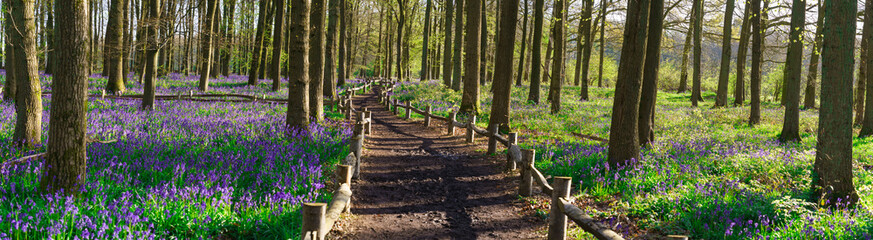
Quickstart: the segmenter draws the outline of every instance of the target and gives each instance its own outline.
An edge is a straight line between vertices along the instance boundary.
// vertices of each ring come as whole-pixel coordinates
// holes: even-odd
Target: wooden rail
[[[534,166],[535,150],[531,149],[523,149],[517,145],[517,133],[512,132],[502,136],[494,127],[488,130],[479,128],[475,124],[475,116],[471,116],[467,122],[456,122],[457,112],[451,112],[448,118],[435,115],[431,112],[432,106],[427,106],[425,110],[414,108],[409,101],[400,102],[390,94],[394,89],[394,85],[377,92],[383,104],[396,115],[399,107],[405,109],[404,119],[409,119],[412,111],[425,117],[424,123],[429,126],[432,118],[446,122],[448,135],[454,135],[457,127],[466,129],[466,141],[472,143],[476,134],[488,137],[488,154],[496,153],[496,146],[498,142],[505,147],[507,156],[506,170],[510,171],[515,170],[517,165],[521,165],[520,174],[522,179],[519,188],[519,195],[527,197],[533,194],[533,185],[536,184],[544,194],[551,196],[552,203],[550,208],[550,212],[557,212],[562,214],[550,214],[548,239],[566,239],[568,219],[573,221],[583,229],[598,239],[605,240],[623,240],[623,237],[584,213],[584,212],[569,201],[572,178],[568,177],[553,177],[554,185],[550,184],[545,176]],[[574,134],[579,137],[607,143],[607,139],[581,134]],[[687,239],[686,236],[670,235],[669,239]]]

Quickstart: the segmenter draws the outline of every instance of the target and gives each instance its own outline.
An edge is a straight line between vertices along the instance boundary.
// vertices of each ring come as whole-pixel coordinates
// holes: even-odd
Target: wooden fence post
[[[526,197],[532,196],[532,186],[533,182],[531,169],[533,166],[535,155],[535,149],[522,149],[522,159],[523,165],[521,168],[521,179],[519,189],[519,195]]]
[[[193,90],[189,90],[189,98],[193,98],[194,94],[193,95]]]
[[[365,133],[366,134],[371,134],[372,122],[371,111],[368,110],[367,107],[362,107],[363,116],[366,121],[366,123],[364,127]]]
[[[688,240],[689,238],[687,236],[681,235],[668,235],[667,238],[671,240]]]
[[[352,177],[353,173],[353,167],[348,165],[337,165],[336,172],[337,181],[336,179],[337,184],[350,184],[351,182]]]
[[[506,167],[508,171],[512,171],[516,169],[517,168],[516,163],[512,158],[509,151],[507,151],[507,165]],[[510,147],[518,144],[517,137],[517,133],[515,132],[509,132],[507,136],[508,142]]]
[[[457,111],[452,111],[454,112],[451,112],[447,122],[447,134],[448,136],[452,136],[454,135],[455,129],[454,123],[456,120],[457,115]]]
[[[324,240],[324,233],[322,233],[322,228],[325,220],[326,210],[326,203],[304,203],[302,207],[302,219],[301,240]]]
[[[431,123],[431,117],[430,117],[432,110],[432,106],[428,105],[425,110],[424,123],[426,127],[430,127]]]
[[[101,90],[101,100],[105,99],[105,97],[106,93],[105,90]]]
[[[406,108],[405,109],[405,119],[408,120],[411,118],[411,105],[410,100],[406,100],[405,103]]]
[[[466,142],[469,143],[473,143],[475,139],[475,132],[473,129],[475,125],[476,120],[476,116],[472,114],[467,125],[467,129]]]
[[[551,204],[549,216],[549,226],[547,239],[552,240],[562,240],[566,239],[568,217],[563,213],[561,205],[561,198],[569,198],[572,179],[571,177],[555,177],[552,185],[554,189],[551,200]]]
[[[393,107],[393,114],[396,115],[397,115],[398,107],[398,101],[395,97],[393,100],[394,109]]]
[[[346,99],[345,105],[346,109],[345,108],[346,115],[345,113],[346,117],[347,120],[351,120],[352,110],[352,103],[351,99]]]
[[[496,152],[497,142],[496,136],[498,135],[498,124],[490,124],[488,130],[489,135],[488,136],[488,141],[487,154],[493,154]]]
[[[350,140],[350,150],[355,156],[355,163],[351,166],[354,168],[353,173],[353,177],[357,179],[359,178],[359,174],[360,164],[362,156],[363,143],[364,143],[363,125],[360,121],[354,125],[353,135]]]

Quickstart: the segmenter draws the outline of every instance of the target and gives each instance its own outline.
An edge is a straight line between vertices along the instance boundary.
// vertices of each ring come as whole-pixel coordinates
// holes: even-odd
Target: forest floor
[[[524,201],[516,197],[517,174],[503,173],[502,168],[505,157],[501,155],[489,156],[480,151],[484,138],[474,144],[465,143],[462,135],[446,136],[444,122],[436,120],[430,129],[419,122],[406,121],[395,116],[379,103],[376,95],[369,94],[354,98],[355,106],[368,107],[372,112],[372,133],[365,138],[365,148],[361,168],[361,179],[353,181],[353,193],[351,216],[344,220],[333,235],[340,239],[522,239],[543,238],[545,233],[545,220],[533,214],[526,214]]]

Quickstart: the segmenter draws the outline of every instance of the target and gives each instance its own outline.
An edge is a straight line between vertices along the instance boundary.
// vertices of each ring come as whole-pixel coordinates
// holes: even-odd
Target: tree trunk
[[[600,40],[599,55],[598,78],[598,87],[603,87],[603,70],[604,66],[605,46],[606,42],[605,41],[606,14],[608,4],[608,0],[601,0],[601,12]]]
[[[660,49],[663,27],[663,22],[664,0],[651,0],[647,41],[642,84],[638,121],[638,133],[640,145],[647,145],[654,141],[654,120],[657,96],[657,84],[660,62]]]
[[[480,98],[479,94],[480,48],[481,34],[480,36],[481,26],[481,1],[475,0],[467,2],[466,11],[467,18],[466,27],[465,45],[464,74],[464,85],[461,105],[458,111],[478,115]]]
[[[751,33],[751,1],[745,1],[743,22],[741,28],[739,43],[737,53],[737,75],[735,84],[734,101],[734,106],[743,106],[745,99],[745,83],[746,63],[750,37]]]
[[[581,76],[580,91],[580,99],[584,101],[589,100],[589,94],[588,85],[590,84],[589,77],[590,62],[593,43],[593,36],[591,32],[592,23],[593,0],[584,0],[585,7],[582,22],[583,25],[580,37],[584,35],[585,41],[582,52]]]
[[[812,174],[812,201],[817,202],[825,202],[829,205],[836,205],[841,198],[843,204],[847,203],[856,204],[859,199],[853,183],[852,158],[852,87],[854,64],[854,48],[855,44],[857,1],[845,0],[841,1],[824,1],[824,13],[827,14],[822,34],[828,38],[823,43],[822,82],[821,105],[818,134],[818,142],[816,146],[816,158]]]
[[[723,29],[723,34],[722,51],[719,77],[716,94],[715,107],[723,107],[727,105],[728,86],[730,70],[731,49],[732,39],[732,26],[735,1],[733,0],[727,0],[727,3],[725,7],[725,11]]]
[[[257,85],[259,81],[258,75],[260,70],[260,60],[262,57],[261,55],[264,51],[263,47],[264,35],[266,23],[266,19],[267,3],[270,0],[260,0],[259,5],[259,18],[257,31],[255,35],[255,39],[254,48],[252,52],[252,56],[250,64],[248,80],[248,85]]]
[[[550,67],[552,63],[552,58],[553,58],[552,54],[554,53],[554,42],[555,44],[554,37],[555,37],[554,32],[554,28],[550,28],[549,37],[546,50],[545,61],[543,64],[543,71],[541,79],[544,82],[551,80],[550,71]],[[546,97],[548,102],[551,97],[551,91],[549,91],[549,95]]]
[[[47,47],[45,53],[45,74],[54,74],[55,65],[55,47],[54,34],[55,30],[54,23],[54,15],[52,11],[53,7],[54,1],[46,1],[46,6],[47,16],[45,29],[46,43]],[[126,6],[124,10],[126,11]]]
[[[225,42],[224,50],[222,52],[222,75],[228,76],[232,73],[231,68],[231,63],[232,61],[231,56],[235,55],[233,50],[236,46],[236,42],[234,36],[235,14],[236,0],[226,0],[225,4],[225,8],[227,12],[225,16],[226,21]]]
[[[822,11],[819,10],[816,25],[816,30],[808,67],[807,83],[805,91],[804,104],[804,108],[808,109],[816,107],[816,83],[818,78],[819,64],[823,39],[822,30],[823,32],[824,15]]]
[[[678,89],[678,93],[683,93],[687,90],[688,86],[687,82],[688,78],[688,56],[691,50],[692,46],[692,42],[694,29],[696,18],[696,0],[692,7],[691,14],[689,20],[688,30],[685,36],[685,42],[683,46],[680,81]]]
[[[310,46],[314,46],[310,50],[308,58],[309,60],[309,78],[310,82],[309,91],[309,104],[310,118],[320,122],[324,120],[323,103],[324,82],[323,82],[325,70],[324,66],[325,44],[325,33],[324,29],[325,21],[325,0],[315,0],[311,2],[310,35]]]
[[[694,27],[694,46],[693,50],[694,54],[692,86],[692,107],[698,107],[698,101],[703,100],[701,95],[702,61],[702,33],[703,11],[703,0],[694,0],[696,10],[694,13],[695,22]]]
[[[159,48],[160,50],[158,31],[158,23],[161,16],[160,5],[160,0],[144,0],[148,3],[144,5],[148,8],[148,15],[144,24],[146,24],[146,38],[145,55],[143,58],[145,67],[143,80],[144,84],[144,97],[142,102],[141,109],[146,110],[151,110],[154,108],[155,92],[155,83],[157,75],[157,55]]]
[[[341,86],[345,85],[346,76],[345,72],[347,48],[347,34],[346,30],[347,20],[347,13],[346,9],[348,4],[345,0],[341,0],[338,7],[339,13],[338,19],[339,23],[339,41],[338,51],[337,86]],[[400,69],[398,64],[398,70]]]
[[[762,0],[751,0],[751,6],[752,44],[752,57],[750,77],[751,97],[751,104],[749,124],[754,125],[758,124],[760,121],[761,83],[762,72],[761,68],[763,59],[762,56],[763,35],[761,3]]]
[[[784,74],[783,78],[785,89],[783,96],[785,109],[783,127],[780,137],[780,141],[785,142],[800,141],[799,128],[799,117],[800,85],[802,68],[803,52],[803,43],[802,32],[804,31],[805,19],[805,9],[806,5],[804,0],[793,0],[791,16],[791,26]]]
[[[126,31],[124,33],[122,51],[122,61],[121,65],[122,71],[122,79],[123,83],[127,84],[129,80],[130,70],[130,57],[132,45],[133,32],[131,10],[130,12],[131,5],[130,1],[125,1],[123,8],[123,13],[124,17],[122,31]]]
[[[456,17],[455,21],[454,46],[454,50],[452,62],[453,62],[452,79],[452,89],[456,91],[460,91],[462,79],[461,80],[462,75],[461,58],[463,53],[462,46],[464,40],[463,36],[464,32],[464,10],[465,0],[457,0],[455,15]]]
[[[120,94],[125,91],[125,87],[123,79],[122,58],[123,39],[124,35],[123,26],[123,7],[127,2],[124,0],[112,0],[110,6],[108,20],[106,28],[106,37],[104,45],[104,70],[103,75],[108,77],[108,82],[106,86],[107,92],[114,94]]]
[[[495,61],[495,71],[493,81],[494,97],[489,122],[489,129],[495,129],[491,126],[498,126],[501,131],[509,131],[509,120],[512,79],[514,47],[516,37],[516,30],[519,0],[502,0],[501,2],[500,31],[496,47],[500,50],[496,52]]]
[[[199,90],[206,92],[209,88],[209,82],[210,72],[213,60],[213,39],[214,19],[217,6],[218,0],[203,0],[207,4],[206,9],[206,14],[201,26],[201,39],[199,72],[200,76],[199,83]]]
[[[264,34],[262,39],[260,61],[259,66],[258,79],[266,79],[267,69],[271,66],[267,65],[267,60],[270,56],[270,52],[269,52],[272,41],[272,37],[273,21],[275,11],[272,5],[272,1],[267,0],[267,11],[265,27]]]
[[[304,131],[309,126],[309,99],[308,95],[309,79],[309,61],[308,56],[310,47],[309,37],[293,37],[291,42],[289,52],[289,84],[289,99],[287,107],[287,112],[286,125],[290,128],[296,128]],[[310,20],[310,0],[292,0],[291,9],[289,13],[289,20],[291,24],[289,30],[292,36],[309,36]]]
[[[48,145],[40,187],[46,193],[62,192],[67,195],[77,195],[79,191],[85,187],[86,179],[86,147],[88,75],[87,62],[87,55],[90,50],[88,45],[89,39],[86,1],[58,1],[54,11],[58,18],[58,33],[60,37],[56,39],[58,48],[57,53],[59,58],[64,60],[57,63],[57,71],[53,78],[52,85],[53,92],[50,117]]]
[[[527,44],[528,28],[528,0],[520,0],[524,2],[524,8],[523,17],[521,46],[519,59],[518,72],[516,76],[516,81],[515,86],[522,86],[522,79],[525,74],[524,69],[525,71],[525,61]],[[500,53],[500,48],[497,48],[497,52]],[[495,77],[496,79],[496,72]]]
[[[426,80],[430,79],[428,66],[428,53],[429,39],[431,24],[431,0],[426,0],[426,9],[425,11],[423,39],[422,46],[421,73],[420,80]]]
[[[444,0],[445,2],[444,9],[445,7],[445,14],[444,21],[445,19],[444,30],[444,41],[443,48],[444,50],[442,68],[443,74],[442,76],[444,85],[447,87],[452,87],[452,70],[453,62],[452,45],[453,17],[453,0]]]
[[[15,71],[16,67],[15,66],[16,62],[14,56],[15,50],[12,44],[8,44],[11,39],[11,34],[7,34],[6,44],[4,44],[5,48],[5,62],[6,76],[3,94],[3,102],[13,102],[16,98],[17,88],[17,81]],[[3,9],[4,19],[12,19],[11,10],[12,0],[4,0]],[[4,23],[5,32],[9,33],[13,33],[15,28],[13,21],[5,20]]]
[[[487,18],[487,13],[484,11],[487,7],[485,0],[480,0],[480,36],[480,58],[479,65],[480,63],[479,78],[479,85],[483,87],[486,83],[487,77],[487,59],[488,61],[487,52],[488,33]]]
[[[866,137],[873,136],[873,74],[867,74],[866,85],[866,93],[864,118],[861,124],[862,125],[859,137]],[[873,37],[873,31],[868,31],[864,33],[869,35],[865,36],[868,40],[868,41],[861,44],[866,44],[868,48],[867,55],[861,57],[867,59],[866,64],[868,69],[873,69],[873,61],[869,61],[873,58],[873,51],[868,50],[872,49],[873,41],[870,41]],[[865,13],[864,26],[873,26],[873,0],[867,0],[865,6]]]
[[[29,148],[42,143],[41,135],[42,109],[41,86],[39,80],[35,41],[36,37],[34,14],[34,0],[12,0],[11,13],[15,31],[11,31],[9,35],[14,50],[16,91],[15,106],[17,116],[13,139],[16,144],[22,144]]]
[[[872,50],[868,49],[868,44],[866,43],[873,40],[873,24],[868,24],[865,19],[862,31],[862,36],[860,52],[859,62],[857,83],[854,95],[854,106],[855,116],[854,125],[861,125],[864,118],[865,98],[865,93],[867,81],[866,75],[870,75],[867,71],[867,58],[862,57],[868,55],[865,53]],[[864,14],[864,19],[871,15]],[[866,2],[873,5],[873,1],[868,1]]]
[[[530,84],[528,97],[528,101],[538,104],[540,99],[541,73],[542,69],[541,65],[542,35],[543,30],[544,0],[534,0],[534,25],[531,48],[532,46],[532,53],[530,79]]]
[[[640,148],[638,136],[638,117],[640,105],[642,73],[641,65],[645,62],[646,55],[647,25],[650,4],[649,0],[629,0],[627,16],[634,16],[627,18],[624,33],[624,37],[615,88],[615,93],[610,131],[608,157],[609,164],[614,167],[621,165],[633,164],[633,159],[640,159]]]
[[[275,14],[273,36],[273,45],[271,63],[270,76],[273,80],[272,89],[273,92],[280,90],[281,72],[281,57],[283,45],[284,27],[284,11],[285,9],[284,0],[273,0],[273,5],[275,8]]]
[[[329,17],[327,21],[326,48],[324,49],[325,53],[324,62],[326,66],[324,67],[323,92],[323,96],[333,100],[337,100],[336,91],[336,85],[337,67],[335,58],[337,54],[337,42],[338,12],[338,4],[344,0],[328,0],[328,11]],[[289,41],[292,41],[289,37]]]
[[[564,51],[565,47],[564,40],[564,0],[556,0],[553,10],[554,26],[553,24],[554,34],[554,48],[553,67],[550,78],[549,97],[549,101],[551,105],[550,111],[553,115],[559,113],[561,108],[561,91],[563,83],[564,74]]]

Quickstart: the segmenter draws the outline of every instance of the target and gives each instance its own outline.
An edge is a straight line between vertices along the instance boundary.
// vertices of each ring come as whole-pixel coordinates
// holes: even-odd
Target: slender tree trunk
[[[553,67],[550,79],[549,96],[549,101],[551,104],[550,112],[553,114],[560,112],[561,106],[561,92],[564,75],[564,51],[565,47],[564,40],[564,0],[556,0],[553,10],[554,26],[553,24],[554,38],[554,48]]]
[[[17,118],[13,138],[14,143],[30,147],[42,143],[41,136],[42,109],[41,86],[39,80],[35,41],[36,37],[34,14],[34,0],[12,0],[11,13],[15,31],[10,32],[10,39],[14,50],[15,70],[16,91],[15,106]]]
[[[284,0],[273,0],[273,5],[275,8],[275,14],[273,36],[273,45],[271,63],[270,76],[273,80],[272,89],[273,92],[280,90],[281,72],[281,57],[283,45],[284,28],[284,11],[285,9]]]
[[[201,26],[201,40],[199,72],[200,76],[199,83],[199,91],[207,91],[209,88],[209,82],[210,72],[213,60],[213,54],[214,48],[213,48],[214,24],[215,23],[214,19],[216,12],[218,0],[204,0],[203,3],[207,4],[206,9],[206,14]]]
[[[859,65],[858,76],[854,96],[854,108],[855,116],[854,125],[861,125],[864,118],[865,98],[865,93],[867,81],[866,75],[870,75],[867,71],[867,58],[863,57],[867,55],[866,52],[871,51],[868,47],[867,41],[873,41],[873,24],[868,24],[865,20],[862,30],[862,37],[860,50]],[[866,2],[873,5],[873,1],[868,1]],[[865,14],[864,19],[871,15]]]
[[[453,68],[452,70],[453,63],[452,44],[453,19],[453,0],[445,0],[445,14],[444,21],[445,19],[444,32],[444,43],[443,47],[444,51],[443,58],[443,74],[442,76],[444,85],[447,87],[452,87],[452,80]]]
[[[698,101],[703,100],[701,95],[702,61],[702,37],[703,3],[704,0],[694,0],[695,7],[694,16],[695,20],[693,37],[694,45],[693,50],[694,54],[692,86],[692,107],[698,107]]]
[[[549,33],[549,39],[547,45],[545,58],[545,62],[543,64],[543,71],[541,79],[544,82],[551,80],[550,72],[550,68],[552,63],[552,55],[554,52],[554,42],[555,44],[554,28],[552,28]],[[547,97],[547,102],[551,97],[551,91],[549,91],[549,95]]]
[[[347,13],[346,9],[348,4],[345,0],[341,0],[338,7],[339,11],[338,22],[339,20],[339,38],[338,55],[337,82],[337,86],[341,86],[345,85],[346,76],[345,71],[347,52],[347,24]],[[399,71],[399,65],[398,68]]]
[[[337,100],[336,93],[336,85],[337,67],[335,58],[337,54],[337,42],[338,12],[338,5],[344,0],[329,0],[328,11],[329,17],[328,19],[326,41],[325,55],[324,62],[325,62],[324,73],[323,96],[333,100]]]
[[[516,81],[515,86],[522,86],[522,80],[525,73],[525,59],[526,55],[528,30],[528,15],[529,7],[528,0],[520,0],[523,1],[524,7],[523,17],[521,46],[518,69],[518,72],[516,76]],[[500,53],[500,48],[497,48],[497,53]]]
[[[54,15],[52,11],[54,2],[50,0],[46,2],[47,8],[46,6],[47,16],[45,29],[46,43],[47,47],[45,53],[45,74],[53,74],[55,66],[55,47],[54,34],[55,30],[54,23]]]
[[[783,80],[785,83],[785,90],[783,96],[785,109],[783,127],[780,137],[781,142],[800,141],[799,128],[799,116],[800,86],[803,55],[803,43],[802,32],[804,31],[805,19],[805,9],[806,7],[805,0],[793,0],[791,16],[791,26],[789,39],[789,43]]]
[[[158,69],[157,56],[158,50],[160,49],[158,32],[159,20],[161,17],[160,4],[160,0],[146,0],[148,4],[145,4],[148,10],[148,14],[146,23],[146,38],[145,55],[143,59],[145,63],[144,78],[143,77],[144,87],[144,97],[142,103],[141,109],[146,110],[151,110],[154,108],[155,92],[155,83],[157,75],[157,67]]]
[[[261,51],[258,76],[258,79],[267,79],[267,69],[271,66],[267,65],[267,60],[270,56],[269,47],[272,43],[272,34],[274,14],[275,13],[274,9],[272,5],[272,1],[267,0],[267,8],[266,23],[263,38],[261,46]]]
[[[426,6],[424,22],[424,27],[422,47],[421,71],[421,75],[420,80],[429,80],[430,78],[427,66],[428,66],[428,53],[429,39],[431,24],[431,0],[426,0]]]
[[[13,102],[16,98],[17,88],[17,80],[15,72],[17,60],[15,62],[15,50],[11,41],[12,41],[11,34],[6,34],[7,38],[5,44],[5,59],[6,63],[5,67],[6,71],[6,76],[3,94],[3,102]],[[15,28],[13,21],[9,21],[12,17],[11,10],[12,0],[3,0],[4,27],[7,33],[13,33]]]
[[[693,35],[696,18],[696,3],[694,3],[691,12],[691,16],[688,21],[689,21],[688,30],[685,36],[685,42],[683,46],[681,69],[680,81],[678,89],[678,93],[683,93],[687,90],[688,86],[688,66],[688,56],[693,46],[692,43]]]
[[[725,7],[725,11],[723,29],[722,56],[721,58],[720,71],[716,95],[715,107],[723,107],[727,105],[728,86],[730,71],[731,48],[732,40],[732,28],[733,16],[735,1],[733,0],[727,0],[727,3]]]
[[[493,81],[494,97],[488,126],[498,126],[500,130],[509,131],[509,122],[510,104],[512,81],[514,46],[516,38],[516,29],[519,0],[501,0],[500,32],[496,47],[500,50],[496,52],[495,61],[495,73]]]
[[[763,35],[761,3],[762,0],[751,0],[751,6],[752,44],[752,63],[750,76],[751,98],[751,104],[749,125],[757,125],[760,121],[761,84],[761,79],[762,75],[761,68],[763,59],[762,56]]]
[[[480,87],[486,85],[487,75],[487,61],[488,59],[487,52],[488,44],[487,46],[488,39],[487,14],[484,10],[487,8],[487,4],[484,0],[480,0],[480,36],[480,58],[479,62],[480,66],[479,75],[479,83]]]
[[[864,118],[861,124],[862,125],[859,137],[868,137],[873,136],[873,74],[866,74],[866,94],[864,114],[863,113]],[[868,31],[864,33],[870,35],[864,36],[869,40],[861,44],[866,44],[868,49],[865,56],[861,57],[867,59],[866,64],[868,69],[873,69],[873,51],[871,51],[873,43],[873,31]],[[867,0],[865,6],[865,13],[864,26],[873,26],[873,0]]]
[[[106,29],[106,37],[104,45],[104,76],[108,76],[108,82],[106,86],[107,92],[114,94],[120,94],[124,92],[125,88],[123,76],[123,70],[121,66],[123,62],[122,53],[124,32],[123,25],[123,7],[126,1],[124,0],[112,0],[109,11],[108,22]]]
[[[751,33],[751,10],[751,1],[747,0],[745,4],[745,11],[741,28],[738,50],[737,51],[737,74],[734,92],[734,106],[742,106],[745,101],[745,89],[746,63],[750,37]]]
[[[222,74],[228,76],[232,73],[231,68],[232,57],[230,57],[235,55],[234,49],[237,43],[234,36],[235,16],[236,0],[226,0],[225,5],[227,12],[225,15],[225,18],[227,23],[225,35],[225,42],[226,44],[222,53]]]
[[[603,87],[603,71],[604,67],[605,45],[606,44],[605,39],[606,15],[608,4],[608,0],[601,0],[601,13],[600,40],[599,55],[598,78],[598,87]]]
[[[289,128],[307,129],[309,123],[309,100],[308,93],[309,81],[308,77],[309,65],[309,61],[308,56],[310,47],[309,37],[294,37],[291,43],[289,51],[289,66],[291,70],[289,73],[289,103],[287,106],[287,124]],[[289,30],[292,36],[309,36],[310,20],[310,0],[291,0],[291,10],[289,13],[289,19],[291,26]]]
[[[584,101],[589,100],[589,92],[588,87],[590,83],[589,76],[591,54],[593,43],[593,36],[591,32],[592,24],[592,15],[594,0],[584,0],[585,7],[582,21],[583,27],[580,36],[584,36],[585,40],[582,52],[582,62],[580,78],[582,82],[580,84],[580,99]]]
[[[309,95],[309,104],[310,118],[318,122],[324,121],[323,99],[324,85],[323,81],[325,70],[324,66],[325,44],[325,33],[324,29],[325,21],[325,0],[315,0],[311,2],[310,23],[310,46],[311,46],[308,58],[309,60],[309,78],[310,82]]]
[[[461,80],[462,74],[461,59],[463,52],[462,45],[464,40],[463,36],[464,32],[464,7],[466,0],[457,0],[455,16],[456,16],[455,22],[454,45],[453,61],[452,80],[452,89],[456,91],[460,91],[462,79]]]
[[[657,82],[659,73],[660,61],[660,49],[663,27],[663,22],[664,0],[651,0],[648,23],[649,23],[645,59],[644,64],[642,85],[638,121],[638,133],[640,146],[647,145],[654,141],[654,120],[657,97]]]
[[[808,67],[807,83],[805,91],[804,104],[804,108],[808,109],[816,107],[816,83],[818,78],[819,64],[821,53],[823,37],[822,33],[824,20],[824,13],[819,10],[816,25],[816,30]]]
[[[65,60],[57,63],[57,73],[53,76],[52,87],[53,91],[47,152],[40,182],[40,188],[46,193],[62,192],[67,195],[77,195],[79,191],[85,187],[87,171],[86,167],[87,91],[88,85],[87,54],[90,50],[88,46],[89,36],[87,29],[88,23],[86,1],[58,1],[55,10],[58,20],[58,33],[61,37],[51,41],[57,41],[58,51],[58,57]]]
[[[532,41],[532,58],[531,63],[530,84],[528,97],[528,101],[538,104],[540,99],[541,73],[542,69],[541,65],[542,34],[543,30],[544,0],[534,0],[534,23]]]
[[[255,46],[252,52],[252,56],[250,64],[248,80],[248,85],[257,85],[259,80],[258,76],[260,69],[260,64],[261,54],[264,52],[263,47],[264,35],[266,23],[266,19],[267,3],[270,0],[260,0],[259,4],[258,25],[257,31],[255,35]]]
[[[480,93],[479,95],[480,48],[481,34],[480,36],[481,26],[481,1],[473,0],[467,3],[466,10],[467,19],[466,26],[465,46],[464,73],[464,85],[461,105],[458,111],[477,115],[479,111]]]
[[[840,202],[854,204],[858,203],[858,195],[853,184],[852,149],[852,87],[854,64],[854,53],[856,26],[857,1],[844,0],[842,1],[824,1],[825,22],[822,34],[828,38],[823,42],[822,63],[822,80],[821,107],[819,120],[818,141],[816,148],[816,158],[812,173],[812,201],[817,202],[825,202],[832,206]]]
[[[643,71],[638,67],[644,64],[646,56],[647,24],[650,4],[649,0],[629,0],[627,16],[634,16],[627,19],[624,32],[624,42],[621,52],[622,57],[619,63],[618,75],[616,81],[609,141],[608,161],[610,165],[616,167],[620,165],[633,164],[633,159],[640,159],[640,148],[638,136],[638,117],[640,105],[642,75]]]
[[[122,81],[126,84],[129,80],[130,70],[130,66],[131,62],[130,58],[132,46],[133,32],[131,11],[130,9],[132,4],[131,1],[125,1],[123,8],[124,22],[122,28],[124,32],[122,51],[122,62],[121,66],[122,70]]]

